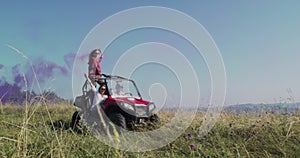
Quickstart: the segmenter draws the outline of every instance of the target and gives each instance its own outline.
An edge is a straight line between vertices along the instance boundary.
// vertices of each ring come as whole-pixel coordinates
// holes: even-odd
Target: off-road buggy
[[[150,122],[150,123],[159,124],[160,120],[158,116],[154,114],[154,110],[156,107],[154,103],[143,99],[134,81],[130,79],[125,78],[118,76],[104,75],[100,78],[99,82],[106,85],[105,95],[107,95],[107,99],[101,102],[99,106],[102,114],[105,119],[106,123],[110,121],[119,127],[130,130],[135,126],[139,126],[146,125]],[[87,81],[85,81],[82,90],[83,95],[76,97],[74,105],[82,110],[75,112],[72,117],[71,127],[76,127],[80,121],[81,118],[85,118],[85,120],[88,120],[88,124],[93,124],[91,117],[99,117],[91,114],[90,108],[93,101],[93,92],[91,91]],[[117,95],[116,88],[122,88],[122,92]]]

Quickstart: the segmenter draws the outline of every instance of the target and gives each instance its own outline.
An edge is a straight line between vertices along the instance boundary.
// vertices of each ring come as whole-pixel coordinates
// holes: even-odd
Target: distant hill
[[[282,114],[289,113],[294,113],[299,112],[300,114],[300,102],[296,103],[283,103],[263,104],[250,104],[252,103],[247,104],[243,104],[229,105],[221,107],[211,107],[202,105],[197,108],[196,106],[187,108],[186,109],[183,105],[183,110],[194,111],[197,109],[200,112],[205,112],[209,109],[207,108],[214,108],[219,111],[220,110],[224,112],[235,113],[259,113],[263,112],[268,113],[278,113]],[[175,111],[179,110],[178,109],[178,106],[166,106],[162,108],[162,110]],[[213,110],[215,109],[210,109]]]
[[[240,104],[227,106],[222,109],[227,112],[244,113],[256,113],[260,112],[275,113],[282,113],[280,114],[289,113],[294,113],[300,110],[300,103],[276,103],[272,104]]]

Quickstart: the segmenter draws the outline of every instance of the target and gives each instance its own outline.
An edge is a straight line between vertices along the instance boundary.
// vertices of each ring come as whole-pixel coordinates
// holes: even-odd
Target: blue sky
[[[66,66],[64,56],[70,53],[76,53],[84,39],[91,30],[104,19],[122,10],[143,6],[161,6],[178,10],[192,17],[202,24],[212,37],[219,49],[223,58],[227,76],[227,92],[225,104],[250,103],[270,103],[287,100],[290,94],[295,101],[300,101],[300,75],[299,71],[300,65],[300,18],[300,1],[279,1],[275,0],[259,1],[197,1],[193,2],[175,1],[136,1],[106,2],[95,1],[83,2],[53,1],[13,1],[1,1],[0,10],[1,25],[0,30],[0,64],[4,65],[0,70],[0,78],[4,77],[8,81],[12,80],[11,67],[19,63],[22,67],[26,66],[26,60],[5,45],[11,45],[20,50],[34,61],[39,58],[56,64],[62,67]],[[117,39],[108,49],[102,64],[103,72],[111,72],[114,64],[121,55],[129,48],[140,43],[152,41],[166,43],[184,51],[187,58],[195,68],[200,81],[202,103],[206,103],[209,97],[210,80],[207,68],[201,57],[192,51],[188,43],[176,35],[165,31],[146,29],[128,33]],[[155,81],[166,85],[171,100],[180,97],[174,91],[178,90],[179,84],[175,81],[167,82],[168,78],[175,75],[163,67],[150,65],[139,68],[133,76],[140,87],[145,94],[153,80],[146,79],[151,71],[156,71],[152,74],[160,75]],[[67,75],[55,76],[45,83],[44,87],[56,90],[60,95],[68,98],[72,98],[71,72]],[[20,68],[20,72],[27,70]]]

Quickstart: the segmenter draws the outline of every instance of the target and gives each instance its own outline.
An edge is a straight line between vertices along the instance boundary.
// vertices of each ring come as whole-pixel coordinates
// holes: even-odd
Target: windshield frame
[[[110,96],[115,97],[134,98],[138,98],[142,99],[142,97],[137,87],[135,82],[133,80],[125,78],[118,76],[111,76],[107,78],[106,77],[106,82],[108,89]],[[112,89],[115,89],[115,86],[111,86],[114,85],[118,84],[118,82],[123,83],[127,83],[127,85],[129,85],[133,88],[133,90],[129,90],[129,88],[127,89],[128,91],[126,92],[131,92],[132,96],[130,95],[123,95],[125,96],[119,95],[114,95],[114,90]],[[126,86],[128,87],[130,86],[128,86]]]

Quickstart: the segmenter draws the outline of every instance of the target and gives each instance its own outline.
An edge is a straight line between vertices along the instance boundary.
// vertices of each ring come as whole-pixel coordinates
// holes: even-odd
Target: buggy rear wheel
[[[71,121],[70,126],[73,130],[80,129],[81,128],[79,123],[81,119],[79,115],[79,112],[77,111],[75,111],[72,116],[72,117]]]

